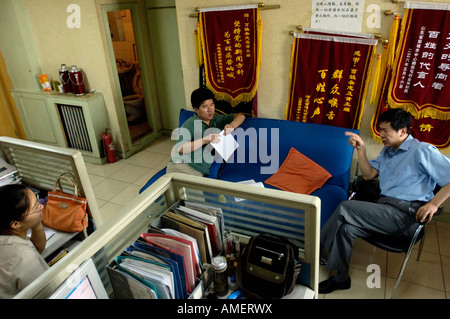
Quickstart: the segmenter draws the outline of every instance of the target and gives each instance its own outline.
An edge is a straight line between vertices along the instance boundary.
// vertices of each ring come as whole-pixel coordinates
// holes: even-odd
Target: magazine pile
[[[3,186],[10,184],[16,184],[20,183],[21,179],[15,166],[11,165],[4,160],[4,159],[0,158],[0,187]]]

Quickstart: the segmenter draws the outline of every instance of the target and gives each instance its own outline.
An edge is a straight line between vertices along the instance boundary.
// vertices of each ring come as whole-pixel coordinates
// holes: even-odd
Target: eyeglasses
[[[44,210],[45,206],[39,202],[37,201],[35,205],[33,206],[36,206],[36,204],[39,205],[40,208],[38,210],[34,210],[34,211],[27,214],[24,216],[27,216],[35,214],[40,213]]]

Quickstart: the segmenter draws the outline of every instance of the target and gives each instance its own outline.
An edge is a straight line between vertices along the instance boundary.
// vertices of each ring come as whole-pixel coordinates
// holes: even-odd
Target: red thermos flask
[[[69,76],[69,71],[66,65],[65,64],[61,64],[61,68],[59,71],[59,75],[63,88],[63,92],[66,93],[72,93],[72,87]]]
[[[72,65],[69,74],[72,90],[73,93],[77,95],[81,95],[85,93],[84,81],[81,69],[77,68],[76,65]]]

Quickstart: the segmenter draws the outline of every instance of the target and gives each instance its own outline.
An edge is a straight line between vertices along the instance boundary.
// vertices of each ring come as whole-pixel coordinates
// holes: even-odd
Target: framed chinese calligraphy
[[[212,8],[201,8],[197,33],[201,43],[201,52],[205,70],[206,86],[214,92],[216,99],[226,101],[233,107],[243,102],[251,102],[257,90],[261,60],[261,37],[262,23],[259,17],[258,3],[254,5],[248,5]]]
[[[329,32],[325,34],[295,32],[291,60],[291,73],[288,103],[286,110],[286,116],[287,120],[329,125],[341,127],[359,129],[367,87],[367,82],[370,75],[376,48],[377,40],[370,39],[349,34],[337,34],[333,35]]]

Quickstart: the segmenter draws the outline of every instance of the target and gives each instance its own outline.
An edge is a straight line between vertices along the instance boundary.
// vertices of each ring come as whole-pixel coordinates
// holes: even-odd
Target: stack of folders
[[[5,185],[12,184],[17,184],[21,182],[21,179],[19,174],[18,171],[15,166],[8,164],[4,159],[0,158],[0,187]]]
[[[212,258],[222,252],[224,248],[224,222],[222,209],[207,205],[183,201],[173,206],[161,216],[157,222],[149,227],[146,233],[140,234],[142,235],[107,267],[116,298],[135,299],[171,299],[202,298],[204,289],[211,283],[212,277],[205,264],[210,264]]]

